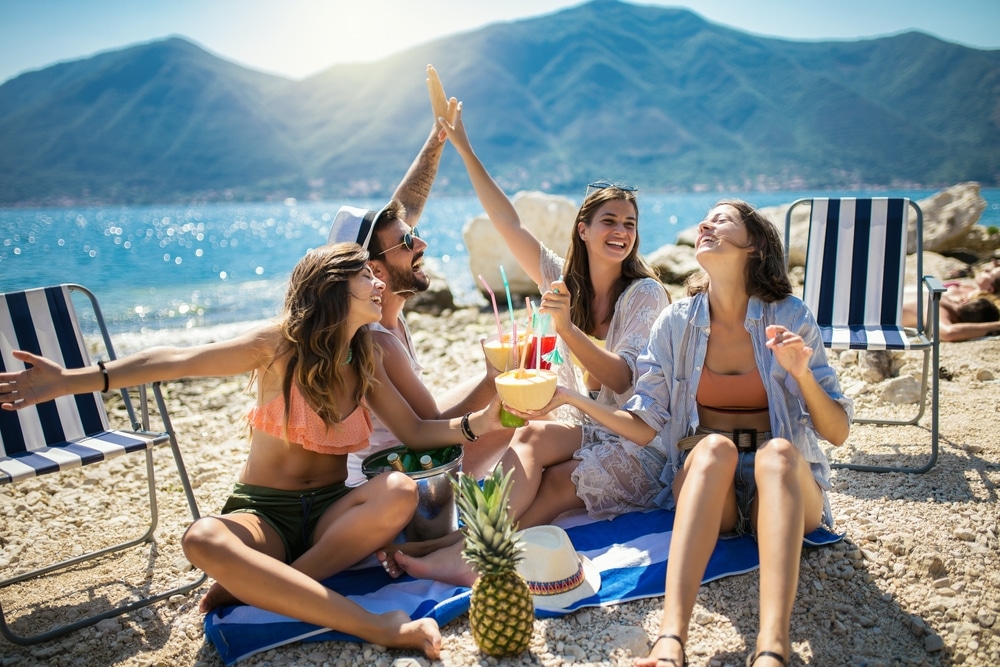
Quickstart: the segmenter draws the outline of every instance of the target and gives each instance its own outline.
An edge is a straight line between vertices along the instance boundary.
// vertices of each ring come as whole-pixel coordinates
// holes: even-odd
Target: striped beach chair
[[[922,253],[923,215],[919,205],[906,198],[817,198],[796,200],[787,210],[785,224],[785,243],[787,264],[793,212],[799,206],[810,206],[803,299],[815,316],[826,348],[833,350],[912,350],[924,353],[919,405],[915,417],[902,420],[856,417],[854,422],[889,425],[917,425],[924,414],[930,392],[930,457],[924,465],[913,467],[877,466],[844,463],[833,466],[872,472],[897,472],[924,473],[934,466],[938,457],[939,305],[944,288],[937,278],[922,275]],[[918,326],[914,329],[902,327],[902,311],[908,238],[915,240],[917,312]],[[924,324],[924,291],[926,287],[929,324]],[[916,215],[911,237],[908,227],[910,211]]]
[[[148,484],[148,499],[137,498],[151,517],[145,533],[127,541],[62,560],[0,581],[0,592],[8,587],[153,540],[158,518],[152,447],[169,444],[193,519],[200,516],[159,386],[150,387],[164,431],[149,430],[149,388],[120,389],[129,422],[122,430],[111,428],[101,393],[66,396],[16,411],[0,410],[0,489],[38,476],[99,463],[135,452],[144,452]],[[112,343],[95,295],[79,285],[62,285],[0,294],[0,371],[22,370],[25,365],[10,354],[17,348],[52,359],[71,369],[92,365],[70,293],[82,293],[91,305],[107,359],[115,359]],[[0,634],[13,643],[27,645],[45,641],[175,595],[188,593],[206,579],[203,574],[195,580],[183,582],[169,590],[112,608],[27,637],[13,633],[0,604]],[[10,530],[33,520],[30,509],[7,523]],[[137,396],[138,414],[131,397]],[[64,553],[72,553],[69,543]]]

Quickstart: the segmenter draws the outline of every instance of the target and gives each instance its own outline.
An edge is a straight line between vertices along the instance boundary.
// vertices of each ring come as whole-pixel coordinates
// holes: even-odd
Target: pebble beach
[[[1000,664],[1000,503],[1000,336],[941,346],[940,458],[933,469],[922,475],[835,471],[831,496],[836,531],[846,536],[839,544],[805,551],[791,625],[795,665],[918,666]],[[631,665],[634,657],[644,655],[660,621],[662,597],[599,608],[585,609],[561,618],[536,621],[530,650],[517,658],[493,659],[477,652],[464,616],[442,627],[442,658],[434,663],[416,654],[365,644],[338,642],[300,643],[269,650],[238,663],[243,667],[286,665],[407,667],[419,665]],[[57,550],[76,550],[140,531],[144,517],[113,498],[124,492],[145,493],[144,465],[139,456],[4,487],[0,496],[0,572],[16,574]],[[14,631],[26,634],[128,598],[138,586],[154,588],[177,577],[195,576],[180,550],[179,539],[190,519],[177,476],[170,472],[168,447],[155,452],[161,509],[155,544],[35,582],[0,589],[0,601]],[[0,667],[56,666],[221,667],[223,663],[204,635],[198,602],[207,589],[206,584],[186,596],[178,596],[34,647],[21,647],[0,639]],[[247,452],[242,419],[253,398],[246,393],[248,377],[177,381],[163,387],[201,512],[210,515],[222,506]],[[754,572],[720,580],[701,587],[686,649],[690,665],[739,666],[755,641],[758,577]],[[438,393],[465,379],[482,362],[477,338],[495,328],[492,311],[465,308],[441,315],[408,314],[429,387]],[[880,462],[885,459],[919,466],[929,451],[927,427],[880,427],[855,425],[846,445],[829,453],[833,461]],[[860,410],[909,415],[915,409],[887,387],[894,380],[873,378],[858,354],[830,355]],[[91,520],[90,507],[111,505],[113,521]],[[898,378],[911,374],[919,364],[904,359],[895,364]],[[15,517],[29,511],[39,523],[22,528]],[[110,413],[121,414],[120,399],[108,398]],[[145,573],[156,566],[151,582]]]

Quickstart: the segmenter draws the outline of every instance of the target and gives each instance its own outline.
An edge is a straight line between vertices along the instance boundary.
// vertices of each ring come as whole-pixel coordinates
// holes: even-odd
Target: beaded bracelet
[[[104,385],[102,391],[106,393],[109,391],[109,375],[108,371],[105,366],[105,360],[98,360],[97,365],[102,372]]]
[[[479,436],[474,435],[471,429],[469,420],[470,418],[471,412],[467,412],[462,418],[461,423],[461,428],[466,439],[471,442],[478,440]]]

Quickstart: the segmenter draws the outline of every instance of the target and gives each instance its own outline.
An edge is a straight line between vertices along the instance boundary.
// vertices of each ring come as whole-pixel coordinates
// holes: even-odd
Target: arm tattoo
[[[412,227],[416,226],[430,192],[437,173],[440,160],[443,153],[444,143],[437,140],[436,126],[411,165],[394,193],[393,197],[401,202],[405,206],[407,217],[407,224]]]

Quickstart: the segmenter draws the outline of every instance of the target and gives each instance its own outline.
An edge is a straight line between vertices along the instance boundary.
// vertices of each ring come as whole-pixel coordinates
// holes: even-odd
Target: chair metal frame
[[[201,517],[183,461],[178,443],[161,390],[160,382],[150,385],[163,429],[157,432],[150,429],[149,397],[146,385],[119,389],[130,424],[131,431],[118,431],[147,439],[148,443],[142,449],[145,455],[150,520],[145,532],[136,538],[47,565],[0,581],[0,591],[11,585],[33,579],[142,544],[153,540],[158,521],[159,513],[156,495],[153,450],[156,445],[169,443],[175,464],[192,517],[196,520]],[[206,575],[202,573],[195,580],[178,584],[168,590],[111,608],[30,636],[13,633],[0,604],[0,634],[10,642],[23,646],[32,645],[60,637],[103,620],[134,611],[179,594],[186,594],[205,583]],[[66,289],[66,303],[74,312],[75,333],[82,341],[82,335],[69,294],[75,292],[85,295],[89,301],[109,360],[116,358],[110,335],[96,297],[89,289],[76,284],[65,284],[56,287]],[[138,418],[129,389],[135,390],[140,410]],[[102,401],[98,401],[99,409],[106,415]],[[17,482],[2,479],[0,485]],[[84,350],[85,365],[90,363]],[[138,451],[129,451],[122,455],[134,454]],[[55,446],[46,450],[60,449]]]
[[[834,341],[829,322],[819,322],[823,333],[824,346],[828,349],[855,349],[865,351],[893,349],[923,352],[923,365],[919,407],[913,419],[854,418],[853,423],[862,424],[917,426],[925,411],[930,383],[930,456],[920,467],[881,466],[833,462],[832,467],[868,472],[899,472],[921,474],[930,470],[936,464],[939,448],[939,372],[940,360],[939,311],[941,295],[946,291],[939,279],[929,275],[923,277],[923,214],[918,204],[907,198],[801,198],[792,203],[785,215],[785,263],[788,267],[793,210],[806,203],[810,207],[808,243],[825,242],[834,236],[827,225],[828,238],[821,240],[814,238],[814,224],[818,201],[827,204],[821,210],[829,213],[831,202],[837,202],[838,215],[842,210],[840,204],[849,201],[854,203],[857,212],[857,202],[902,202],[901,220],[889,220],[887,238],[897,243],[891,248],[887,242],[883,253],[898,252],[899,276],[884,276],[897,281],[900,295],[905,284],[905,256],[907,247],[908,221],[907,211],[912,210],[916,215],[915,226],[917,310],[917,329],[907,329],[901,343],[870,344],[856,339]],[[818,304],[810,302],[811,280],[819,280],[821,285],[835,276],[825,274],[822,267],[815,267],[810,271],[807,251],[803,297],[808,307],[820,319]],[[834,227],[841,228],[836,234],[838,240],[846,227],[854,234],[860,234],[855,228],[856,216],[847,221],[841,216]],[[850,323],[852,329],[865,329],[867,333],[880,330],[877,324],[856,321],[853,311]],[[892,324],[895,329],[902,330],[900,297],[893,323],[882,321],[884,325]],[[927,310],[930,322],[925,326],[923,303],[923,288],[927,289]],[[860,240],[867,249],[871,229]]]

